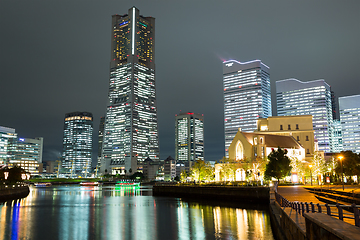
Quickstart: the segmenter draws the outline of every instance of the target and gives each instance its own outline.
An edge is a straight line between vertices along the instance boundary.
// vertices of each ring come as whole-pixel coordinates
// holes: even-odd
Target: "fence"
[[[355,223],[355,226],[360,227],[359,216],[359,208],[360,206],[353,203],[352,205],[341,205],[338,203],[335,205],[327,204],[321,205],[323,204],[313,204],[312,202],[308,203],[298,202],[297,201],[291,202],[286,199],[276,192],[275,193],[275,198],[281,207],[289,207],[293,209],[302,216],[305,212],[307,213],[311,212],[314,213],[316,212],[321,213],[325,213],[330,216],[335,217],[343,221],[345,218],[350,219],[354,219]],[[351,211],[352,213],[344,212],[344,208],[347,211]],[[336,209],[335,211],[332,211],[332,207]],[[327,212],[323,212],[324,209]]]

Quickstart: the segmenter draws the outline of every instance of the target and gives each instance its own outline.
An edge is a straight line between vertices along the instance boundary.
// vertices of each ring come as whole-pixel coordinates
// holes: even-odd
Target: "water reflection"
[[[246,209],[205,203],[191,202],[173,198],[153,197],[151,189],[135,187],[127,188],[108,186],[93,187],[67,186],[60,187],[38,188],[31,188],[31,192],[27,198],[0,204],[0,240],[11,239],[139,239],[265,239],[273,239],[271,231],[268,213],[261,210]]]

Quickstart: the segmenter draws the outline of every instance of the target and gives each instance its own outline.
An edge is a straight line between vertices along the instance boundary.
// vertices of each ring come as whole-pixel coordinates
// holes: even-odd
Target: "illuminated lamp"
[[[224,88],[224,91],[226,91],[226,88]]]

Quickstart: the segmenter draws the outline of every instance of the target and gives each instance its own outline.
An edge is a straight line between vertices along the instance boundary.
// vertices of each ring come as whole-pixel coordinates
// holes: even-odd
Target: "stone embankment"
[[[0,189],[0,201],[2,202],[10,200],[22,198],[27,197],[30,191],[29,187],[26,185],[2,185]]]
[[[269,187],[265,187],[241,186],[218,186],[196,185],[153,185],[153,196],[168,196],[172,197],[193,198],[202,199],[206,200],[209,199],[218,200],[237,201],[245,203],[251,202],[252,203],[269,203]]]

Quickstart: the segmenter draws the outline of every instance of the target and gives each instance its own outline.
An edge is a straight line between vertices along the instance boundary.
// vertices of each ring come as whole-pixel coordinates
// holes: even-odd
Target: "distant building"
[[[72,174],[85,176],[89,172],[91,168],[92,158],[92,145],[93,123],[93,117],[92,113],[86,112],[74,112],[65,114],[63,140],[62,167],[68,170]]]
[[[12,138],[9,140],[8,151],[9,156],[10,154],[9,166],[13,167],[14,165],[18,166],[22,168],[27,172],[33,174],[42,173],[42,166],[43,144],[43,137],[37,138]]]
[[[149,158],[147,158],[143,163],[143,174],[146,179],[151,180],[155,180],[160,167],[160,162],[158,161],[154,161]]]
[[[313,128],[312,115],[300,115],[294,116],[275,116],[266,118],[262,118],[258,119],[257,124],[257,129],[254,133],[263,134],[281,135],[288,136],[292,136],[295,140],[299,142],[305,150],[305,157],[309,158],[313,157],[314,152],[316,148],[314,140],[314,132]]]
[[[143,161],[149,157],[155,161],[159,160],[158,122],[157,115],[156,89],[155,74],[155,19],[152,17],[143,17],[137,8],[131,7],[125,15],[113,15],[111,26],[111,51],[110,74],[107,109],[106,110],[105,127],[103,140],[101,173],[119,171],[124,168],[128,171],[128,166],[132,165],[132,171],[136,173],[137,162],[139,162],[140,168]]]
[[[272,115],[271,104],[270,73],[270,68],[259,60],[256,60],[243,63],[233,60],[223,62],[223,80],[224,102],[224,120],[225,142],[225,156],[228,157],[228,149],[239,128],[246,132],[251,132],[257,129],[256,122],[258,118],[265,118]]]
[[[360,95],[351,95],[353,96],[339,97],[339,102],[340,118],[342,129],[342,136],[343,150],[347,151],[348,150],[352,151],[356,153],[360,153]]]
[[[186,113],[181,113],[175,116],[175,160],[180,161],[187,161],[188,165],[192,165],[191,163],[197,160],[204,160],[204,115],[188,112]]]
[[[10,156],[8,153],[8,149],[9,139],[12,139],[17,137],[17,135],[15,131],[15,129],[6,127],[0,126],[0,165],[6,165],[8,162],[10,158]]]
[[[331,148],[333,153],[338,153],[342,151],[343,151],[342,134],[342,128],[340,120],[334,119],[332,125],[332,130],[331,128],[332,134],[332,139],[331,144],[332,144]]]
[[[319,148],[320,151],[329,152],[331,151],[331,126],[333,117],[332,108],[333,110],[331,99],[331,91],[330,87],[323,79],[305,82],[300,81],[296,79],[288,79],[284,80],[276,81],[277,103],[277,115],[280,116],[303,115],[313,115],[313,126],[315,138],[317,139]]]
[[[168,158],[164,160],[164,179],[165,181],[169,181],[173,180],[176,176],[176,162],[170,155]]]
[[[98,154],[97,163],[97,167],[100,167],[101,165],[101,157],[103,142],[104,129],[105,117],[101,117],[100,120],[98,135]]]

